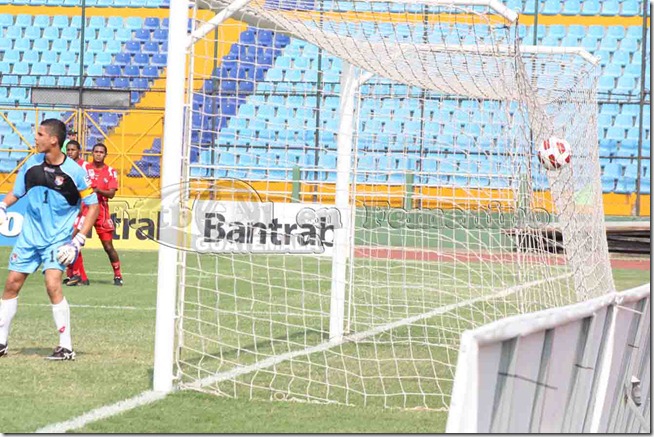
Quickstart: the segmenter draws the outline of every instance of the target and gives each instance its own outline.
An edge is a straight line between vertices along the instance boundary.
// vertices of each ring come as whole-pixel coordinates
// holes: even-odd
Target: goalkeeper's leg
[[[44,270],[46,290],[50,298],[56,328],[59,333],[59,345],[54,352],[50,359],[57,359],[66,360],[74,358],[74,353],[72,347],[70,313],[69,305],[63,294],[61,281],[63,270],[58,268],[51,268],[45,269],[45,265]]]
[[[2,298],[0,301],[0,357],[7,354],[8,336],[10,331],[11,323],[17,311],[18,295],[28,275],[27,273],[22,273],[10,270],[6,282]]]

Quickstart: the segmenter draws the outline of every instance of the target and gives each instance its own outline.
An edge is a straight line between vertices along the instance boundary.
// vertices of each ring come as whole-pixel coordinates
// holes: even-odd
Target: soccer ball
[[[538,157],[543,166],[548,170],[554,170],[559,169],[565,165],[569,164],[571,159],[570,150],[570,145],[566,140],[553,137],[550,138],[542,142],[538,150]]]

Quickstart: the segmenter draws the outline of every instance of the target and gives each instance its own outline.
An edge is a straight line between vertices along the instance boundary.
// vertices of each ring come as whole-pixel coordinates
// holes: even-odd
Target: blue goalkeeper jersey
[[[87,205],[98,204],[97,197],[92,188],[85,170],[74,161],[66,157],[61,165],[50,165],[45,160],[45,154],[41,153],[30,157],[21,168],[18,173],[12,193],[19,198],[26,196],[28,203],[20,237],[30,246],[39,248],[70,239],[72,235],[74,221],[79,212],[82,200]]]

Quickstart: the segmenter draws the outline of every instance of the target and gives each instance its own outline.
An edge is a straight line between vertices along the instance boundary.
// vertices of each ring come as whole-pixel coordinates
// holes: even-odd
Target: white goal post
[[[596,61],[583,50],[522,46],[517,15],[495,0],[443,1],[240,0],[204,0],[191,7],[187,0],[171,1],[163,159],[154,390],[168,391],[177,386],[226,396],[406,408],[449,409],[460,333],[507,316],[571,304],[614,291],[605,237],[597,143]],[[572,161],[558,170],[547,171],[538,162],[537,145],[551,136],[563,137],[571,147]],[[545,227],[555,223],[563,236],[562,243],[546,237]]]

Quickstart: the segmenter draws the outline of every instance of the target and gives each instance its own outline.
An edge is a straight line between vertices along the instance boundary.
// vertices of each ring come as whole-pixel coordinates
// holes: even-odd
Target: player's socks
[[[11,299],[0,299],[0,344],[7,344],[10,327],[13,318],[17,311],[18,297]]]
[[[53,315],[56,327],[60,334],[59,346],[72,351],[72,343],[70,331],[70,312],[69,305],[65,297],[59,304],[52,304]]]
[[[122,278],[122,276],[120,268],[120,263],[119,261],[117,262],[112,262],[111,265],[113,269],[114,273],[114,277],[117,277]]]
[[[82,281],[87,281],[88,279],[84,266],[82,253],[80,252],[76,260],[73,265],[74,267],[75,274],[80,276]]]

